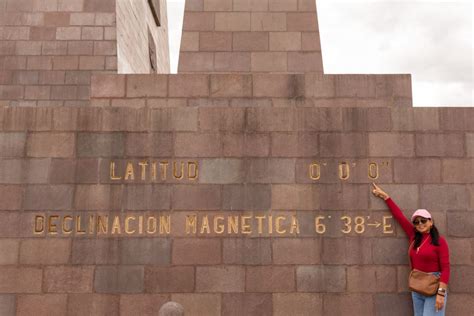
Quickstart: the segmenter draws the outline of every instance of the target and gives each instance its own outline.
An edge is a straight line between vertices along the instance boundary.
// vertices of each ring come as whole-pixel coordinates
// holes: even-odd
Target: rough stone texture
[[[147,26],[154,23],[146,1],[84,0],[0,0],[0,180],[0,315],[156,315],[164,302],[175,301],[183,305],[187,315],[407,315],[412,313],[406,281],[409,270],[406,237],[381,200],[371,196],[371,181],[379,183],[408,216],[417,208],[429,208],[450,246],[452,267],[448,312],[454,315],[471,315],[473,296],[473,231],[474,187],[472,179],[474,148],[474,112],[469,108],[412,108],[411,75],[329,75],[322,72],[320,37],[314,0],[195,0],[186,2],[179,74],[146,75],[150,70]],[[68,216],[99,215],[117,216],[171,215],[172,222],[170,235],[63,234],[61,220]],[[188,214],[215,216],[268,216],[297,216],[300,234],[277,234],[274,221],[273,233],[231,234],[213,232],[193,235],[182,231]],[[125,165],[148,162],[147,173],[153,161],[175,163],[194,161],[200,166],[198,179],[143,179],[136,168],[134,180],[123,179]],[[166,35],[166,4],[160,0],[162,27],[151,29],[159,67],[166,63],[167,46],[158,44]],[[34,234],[34,219],[36,215],[49,216],[58,234]],[[122,172],[120,180],[110,179],[110,162]],[[389,224],[384,234],[382,226],[374,227],[385,218]],[[310,173],[309,165],[320,167]]]

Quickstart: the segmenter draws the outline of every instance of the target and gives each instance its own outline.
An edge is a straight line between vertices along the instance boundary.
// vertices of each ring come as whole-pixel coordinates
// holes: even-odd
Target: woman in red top
[[[450,274],[449,251],[446,240],[440,234],[435,226],[431,215],[427,210],[419,209],[412,215],[411,222],[406,218],[400,209],[390,197],[377,185],[373,184],[374,188],[372,192],[376,196],[382,198],[390,209],[393,215],[405,232],[413,246],[408,250],[412,268],[427,272],[434,273],[440,276],[440,285],[437,294],[433,296],[425,296],[412,291],[412,296],[415,316],[444,316],[447,297],[447,285],[449,281]]]

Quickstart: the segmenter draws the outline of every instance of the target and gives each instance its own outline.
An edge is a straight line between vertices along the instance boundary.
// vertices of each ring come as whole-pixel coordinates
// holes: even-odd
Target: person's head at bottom
[[[184,309],[182,305],[178,303],[170,301],[162,305],[158,313],[158,316],[184,316]]]

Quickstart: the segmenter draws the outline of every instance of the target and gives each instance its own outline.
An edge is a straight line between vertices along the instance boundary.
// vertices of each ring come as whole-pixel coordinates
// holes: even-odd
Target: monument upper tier
[[[323,72],[320,40],[315,0],[186,0],[181,47],[178,72],[183,73],[205,72],[209,73],[236,72],[293,73],[310,72]]]

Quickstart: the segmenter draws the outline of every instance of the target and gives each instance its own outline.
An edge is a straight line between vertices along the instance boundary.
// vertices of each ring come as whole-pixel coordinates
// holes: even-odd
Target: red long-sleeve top
[[[409,255],[411,262],[412,268],[415,269],[426,272],[441,272],[440,281],[441,282],[448,284],[450,275],[449,249],[446,240],[440,236],[439,241],[439,246],[436,246],[426,239],[431,237],[429,233],[423,234],[422,243],[417,254],[415,247],[410,247]],[[415,230],[413,225],[405,216],[400,209],[392,199],[390,197],[385,201],[394,217],[401,226],[409,238],[411,244],[415,237]]]

